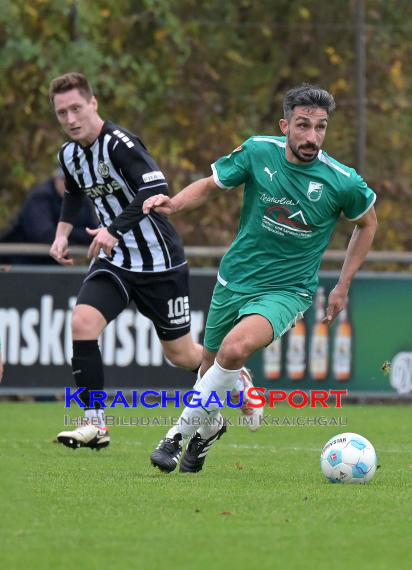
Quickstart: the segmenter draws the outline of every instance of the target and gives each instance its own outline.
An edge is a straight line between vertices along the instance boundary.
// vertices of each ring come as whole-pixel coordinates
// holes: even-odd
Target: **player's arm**
[[[62,148],[57,156],[64,173],[65,179],[65,189],[60,216],[60,220],[57,226],[54,241],[48,253],[60,264],[65,265],[73,265],[74,261],[70,256],[69,245],[69,237],[76,223],[78,213],[82,207],[83,202],[86,198],[82,191],[77,184],[75,180],[70,174],[64,162],[64,155]]]
[[[130,137],[129,143],[125,144],[123,140],[117,140],[113,136],[114,145],[108,147],[110,160],[114,168],[123,179],[134,195],[132,199],[116,217],[107,228],[108,233],[116,239],[121,240],[124,234],[136,227],[143,218],[142,206],[145,199],[159,192],[168,193],[168,186],[163,174],[139,138],[129,133]]]
[[[73,228],[73,225],[69,223],[60,221],[57,226],[56,231],[55,237],[51,247],[49,251],[50,256],[54,259],[60,264],[65,265],[73,265],[73,260],[70,256],[68,241],[69,236]]]
[[[344,261],[338,281],[335,287],[330,293],[328,301],[328,305],[324,322],[331,323],[338,314],[346,306],[349,289],[353,278],[365,259],[373,241],[377,226],[377,219],[373,205],[362,217],[353,222],[355,227],[348,245]]]
[[[172,198],[161,194],[150,197],[146,199],[143,205],[143,213],[148,215],[152,209],[161,214],[169,215],[185,209],[193,209],[205,203],[209,197],[211,193],[219,189],[214,180],[213,176],[200,179],[190,184]]]
[[[223,156],[211,165],[213,174],[212,176],[200,179],[186,187],[172,198],[160,195],[152,197],[145,201],[143,207],[143,213],[147,214],[152,210],[162,214],[172,214],[184,209],[193,209],[205,203],[212,193],[226,189],[236,188],[245,183],[249,175],[249,162],[246,142],[245,144],[238,147],[228,155]]]
[[[54,240],[49,252],[51,256],[60,264],[65,265],[73,265],[73,260],[70,256],[69,245],[69,237],[75,224],[78,212],[82,206],[84,198],[83,194],[78,191],[66,190],[64,194],[63,199],[60,220],[57,226]],[[67,184],[67,177],[66,179],[66,186]]]

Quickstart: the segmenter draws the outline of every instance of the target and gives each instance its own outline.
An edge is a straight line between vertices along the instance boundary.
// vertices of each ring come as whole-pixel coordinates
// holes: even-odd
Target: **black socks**
[[[73,340],[73,347],[72,371],[77,387],[82,387],[86,388],[79,396],[88,409],[90,406],[89,390],[103,390],[104,384],[104,379],[102,359],[97,340]],[[93,407],[100,408],[100,405],[97,401]]]

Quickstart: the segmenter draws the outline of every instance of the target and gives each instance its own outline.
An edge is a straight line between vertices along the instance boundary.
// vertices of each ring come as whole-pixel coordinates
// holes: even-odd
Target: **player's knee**
[[[75,307],[72,318],[72,333],[73,339],[92,339],[96,337],[96,323],[83,311]]]
[[[223,342],[218,354],[218,359],[222,366],[229,369],[235,368],[239,368],[243,365],[250,355],[250,351],[246,341],[242,340],[237,340],[227,337]]]

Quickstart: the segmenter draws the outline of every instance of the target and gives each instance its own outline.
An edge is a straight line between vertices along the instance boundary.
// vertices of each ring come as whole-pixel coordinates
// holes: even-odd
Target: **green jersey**
[[[234,188],[244,184],[244,196],[238,233],[230,248],[223,258],[219,270],[219,282],[233,291],[246,293],[279,290],[296,292],[306,296],[314,294],[318,281],[318,272],[323,252],[326,248],[341,212],[350,220],[354,221],[363,216],[374,203],[377,197],[355,170],[336,161],[325,152],[321,151],[312,163],[295,165],[285,158],[286,137],[266,136],[253,136],[229,155],[220,158],[212,166],[214,181],[222,189]]]

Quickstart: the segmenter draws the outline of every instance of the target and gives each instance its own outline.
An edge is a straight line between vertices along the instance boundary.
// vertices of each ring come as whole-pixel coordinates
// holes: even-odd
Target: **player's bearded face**
[[[284,127],[283,131],[287,136],[287,141],[290,155],[289,160],[306,163],[311,162],[316,159],[325,137],[328,117],[327,113],[324,109],[316,107],[312,108],[296,107],[293,111],[292,115],[288,121],[284,120],[283,123]]]
[[[293,154],[299,161],[306,162],[310,162],[314,160],[317,156],[320,149],[316,144],[310,143],[299,144],[299,143],[294,141],[289,134],[288,141],[289,147]]]

